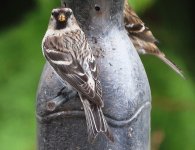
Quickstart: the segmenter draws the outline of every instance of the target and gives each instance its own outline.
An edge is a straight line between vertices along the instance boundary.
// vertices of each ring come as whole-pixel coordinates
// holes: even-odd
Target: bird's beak
[[[62,22],[66,21],[66,16],[62,13],[60,13],[58,17],[58,21]]]

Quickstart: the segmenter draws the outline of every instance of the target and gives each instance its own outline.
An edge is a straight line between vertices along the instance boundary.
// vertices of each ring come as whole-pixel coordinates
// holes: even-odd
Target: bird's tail
[[[183,78],[185,79],[184,75],[183,75],[182,71],[179,67],[175,66],[177,65],[173,63],[173,62],[166,58],[164,54],[160,55],[154,55],[157,56],[159,58],[171,68],[178,74]]]
[[[101,107],[98,106],[94,104],[91,104],[87,99],[80,95],[80,97],[84,107],[84,110],[86,118],[88,134],[88,141],[92,143],[95,139],[98,134],[102,132],[103,133],[107,136],[107,138],[114,142],[114,138],[111,131],[109,127],[102,111]]]

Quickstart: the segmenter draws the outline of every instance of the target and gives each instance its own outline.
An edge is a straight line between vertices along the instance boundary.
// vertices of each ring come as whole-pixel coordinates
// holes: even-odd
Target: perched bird
[[[114,140],[112,133],[109,127],[102,111],[102,108],[104,105],[102,98],[102,90],[100,81],[98,79],[98,70],[95,59],[93,55],[90,47],[84,33],[79,26],[70,8],[57,8],[52,10],[52,12],[48,27],[48,28],[42,42],[42,50],[44,55],[46,59],[54,69],[59,76],[65,81],[71,85],[78,93],[80,98],[83,105],[86,118],[88,134],[88,141],[93,142],[97,135],[101,132],[105,134],[111,141],[115,141]]]
[[[160,50],[157,46],[158,41],[156,39],[153,35],[149,28],[145,26],[145,25],[142,21],[134,11],[128,4],[128,0],[125,0],[124,9],[124,13],[123,11],[124,17],[125,27],[129,35],[129,37],[134,45],[139,54],[150,54],[155,56],[159,58],[175,71],[177,73],[183,77],[184,77],[181,70],[172,62],[168,59],[166,57],[164,53],[160,51]]]

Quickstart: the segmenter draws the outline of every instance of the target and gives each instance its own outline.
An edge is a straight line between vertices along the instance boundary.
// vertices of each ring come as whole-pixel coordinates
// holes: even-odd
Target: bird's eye
[[[50,14],[52,14],[52,16],[56,16],[57,14],[58,13],[54,11]]]
[[[67,16],[71,16],[72,12],[71,11],[67,11],[66,14]]]
[[[96,11],[100,11],[100,6],[97,4],[95,4],[95,9]]]

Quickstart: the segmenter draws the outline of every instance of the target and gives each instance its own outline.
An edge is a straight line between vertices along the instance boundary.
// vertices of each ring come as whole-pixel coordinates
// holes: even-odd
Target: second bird
[[[124,17],[125,27],[128,33],[130,39],[134,45],[139,54],[148,54],[153,55],[159,58],[175,71],[177,73],[181,76],[184,77],[181,70],[176,66],[173,62],[166,58],[165,54],[162,52],[160,50],[157,46],[158,41],[156,39],[153,35],[149,28],[145,26],[145,25],[142,21],[134,11],[128,4],[128,0],[125,0],[124,11]]]

